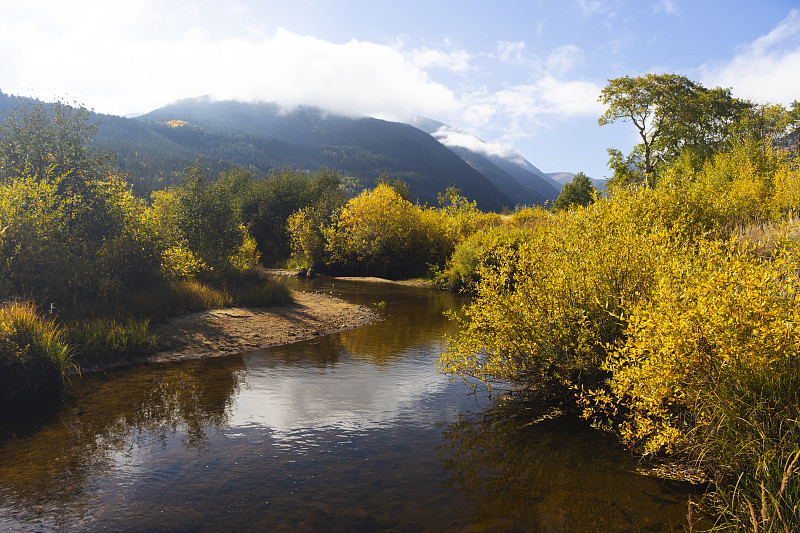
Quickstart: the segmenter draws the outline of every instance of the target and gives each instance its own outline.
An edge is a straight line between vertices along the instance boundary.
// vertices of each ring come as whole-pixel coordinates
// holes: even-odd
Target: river
[[[637,459],[619,447],[613,437],[587,427],[584,422],[511,399],[472,393],[465,384],[436,373],[434,365],[453,326],[442,314],[465,304],[464,297],[436,290],[381,284],[323,280],[292,282],[378,309],[383,320],[360,328],[293,344],[213,359],[127,367],[71,379],[61,408],[24,421],[0,426],[0,531],[384,531],[443,532],[450,531],[655,532],[682,531],[688,497],[700,488],[648,475]]]

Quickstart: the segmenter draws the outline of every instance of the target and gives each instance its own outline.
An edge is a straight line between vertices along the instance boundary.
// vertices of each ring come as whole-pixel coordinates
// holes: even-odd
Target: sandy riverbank
[[[154,363],[222,356],[271,346],[280,345],[351,329],[378,320],[379,316],[371,308],[350,303],[326,294],[294,290],[292,304],[262,308],[246,308],[238,307],[210,310],[173,318],[165,322],[154,325],[151,330],[157,337],[158,347],[155,353],[102,365],[93,365],[82,368],[80,372],[90,372],[104,370],[117,366],[141,363]]]
[[[205,311],[171,319],[164,323],[155,325],[152,330],[158,337],[158,352],[148,357],[148,361],[170,361],[223,355],[288,343],[355,328],[378,319],[378,315],[368,307],[352,304],[329,295],[312,292],[293,291],[294,302],[288,305],[265,308],[229,308]]]

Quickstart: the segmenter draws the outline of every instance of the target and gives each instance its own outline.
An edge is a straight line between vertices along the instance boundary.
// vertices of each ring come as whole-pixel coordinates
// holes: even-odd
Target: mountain
[[[561,186],[572,181],[576,173],[568,172],[556,172],[546,174]],[[606,180],[602,179],[589,178],[591,183],[600,194],[604,193],[606,186]]]
[[[251,168],[260,175],[285,166],[315,170],[324,166],[337,171],[341,175],[349,194],[374,186],[380,175],[405,180],[415,200],[432,205],[438,204],[438,194],[453,186],[484,210],[498,211],[505,207],[552,202],[558,195],[559,185],[515,152],[492,152],[487,144],[468,134],[432,120],[417,117],[410,124],[363,117],[357,118],[333,115],[316,108],[302,107],[288,112],[271,103],[216,102],[206,98],[184,100],[133,118],[96,114],[100,125],[93,141],[95,147],[115,151],[120,170],[127,172],[136,192],[144,194],[180,182],[182,169],[201,156],[214,174],[235,165]],[[0,113],[28,99],[0,94]],[[456,134],[470,142],[452,142]]]
[[[430,134],[461,157],[469,165],[485,176],[516,205],[543,205],[547,202],[552,203],[558,196],[561,186],[519,154],[510,150],[495,150],[488,144],[467,132],[425,117],[414,117],[411,124]]]
[[[171,148],[167,152],[151,145],[147,156],[163,164],[176,159],[173,155],[192,150],[214,164],[248,166],[265,173],[285,165],[313,170],[324,165],[342,174],[353,193],[372,185],[381,174],[407,182],[412,195],[420,202],[436,206],[439,194],[451,186],[459,188],[466,197],[476,200],[480,209],[496,211],[513,204],[489,180],[428,134],[410,125],[371,118],[353,118],[329,114],[315,108],[303,107],[287,113],[269,103],[214,102],[201,98],[181,101],[136,118],[134,130],[143,126],[165,140]],[[118,152],[127,154],[140,147],[141,135],[136,135],[132,142],[122,140],[114,125],[103,123],[99,138]],[[122,156],[124,169],[132,172],[137,165],[135,158],[130,160]]]

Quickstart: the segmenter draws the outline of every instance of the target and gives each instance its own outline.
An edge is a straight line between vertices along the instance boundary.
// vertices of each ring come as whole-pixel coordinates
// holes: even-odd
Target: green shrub
[[[451,290],[475,292],[479,279],[478,268],[479,264],[497,265],[496,250],[510,247],[515,249],[528,238],[534,227],[551,222],[551,215],[546,211],[537,207],[531,208],[527,207],[516,210],[509,215],[502,216],[495,213],[475,213],[471,220],[475,230],[456,245],[454,252],[443,271],[437,274],[436,281],[442,286]]]
[[[198,258],[211,270],[222,275],[235,267],[232,261],[239,254],[247,236],[247,232],[236,213],[232,191],[221,181],[212,182],[207,167],[199,160],[184,170],[184,183],[174,191],[174,204],[171,208],[176,229],[194,255]]]
[[[241,197],[242,222],[246,225],[256,242],[264,264],[272,265],[289,258],[292,251],[290,235],[286,220],[299,209],[307,208],[313,210],[316,217],[327,222],[335,212],[347,202],[341,186],[342,180],[338,174],[325,168],[312,172],[284,168],[256,181]]]
[[[485,230],[476,232],[462,242],[457,245],[445,271],[440,276],[438,281],[448,289],[470,292],[474,292],[480,278],[478,272],[478,265],[497,265],[497,256],[498,250],[518,248],[530,235],[530,230],[518,229],[508,229],[504,227],[491,227]]]

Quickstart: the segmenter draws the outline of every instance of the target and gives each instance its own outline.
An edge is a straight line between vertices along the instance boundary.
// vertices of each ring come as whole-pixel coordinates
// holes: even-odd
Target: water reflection
[[[681,531],[685,521],[687,494],[693,489],[689,484],[639,475],[635,471],[637,464],[632,457],[616,446],[613,438],[588,428],[584,422],[555,412],[549,413],[520,401],[506,400],[481,413],[461,416],[455,421],[444,425],[440,450],[443,466],[450,476],[449,484],[462,490],[473,503],[475,531],[612,532],[662,532]]]
[[[28,426],[0,427],[0,530],[217,531],[221,530],[320,531],[668,531],[669,523],[680,524],[688,488],[635,475],[629,457],[601,435],[567,419],[536,421],[536,413],[522,404],[502,403],[488,410],[469,395],[467,387],[436,374],[433,365],[444,348],[442,337],[452,326],[441,313],[464,302],[456,295],[427,290],[317,280],[300,285],[308,290],[322,290],[361,304],[384,301],[383,321],[355,330],[294,344],[216,359],[128,368],[75,380],[69,392],[72,399],[55,415]]]
[[[439,352],[443,346],[438,342],[429,342],[404,349],[395,356],[403,361],[393,364],[383,360],[379,365],[364,364],[359,357],[343,347],[339,347],[338,365],[324,369],[316,368],[300,363],[299,355],[307,346],[303,344],[251,353],[246,358],[248,385],[237,397],[229,425],[235,427],[258,425],[271,429],[275,439],[299,429],[329,427],[352,431],[362,431],[394,425],[400,421],[406,423],[431,424],[432,406],[419,409],[447,387],[448,381],[446,377],[436,374],[431,367],[430,354]],[[275,361],[284,361],[295,359],[294,365],[275,367]],[[320,338],[320,344],[329,345],[336,341]]]
[[[66,404],[55,417],[40,427],[1,426],[4,443],[0,449],[0,499],[3,507],[13,507],[27,520],[36,520],[52,508],[59,519],[56,525],[87,513],[93,504],[91,494],[95,488],[92,480],[111,470],[122,457],[130,457],[143,443],[165,446],[170,436],[180,431],[185,448],[202,451],[207,445],[209,427],[219,426],[227,421],[231,399],[240,386],[243,364],[240,355],[217,361],[198,361],[179,366],[139,367],[74,379]]]
[[[441,339],[443,335],[454,326],[444,318],[445,311],[460,308],[467,299],[449,292],[435,290],[392,286],[379,286],[368,294],[359,296],[363,302],[382,301],[386,304],[380,312],[386,324],[375,324],[342,333],[342,344],[356,358],[375,365],[388,365],[394,360],[405,357],[408,348],[428,343],[430,339]],[[329,290],[345,290],[338,286]],[[376,330],[381,333],[376,336]]]

